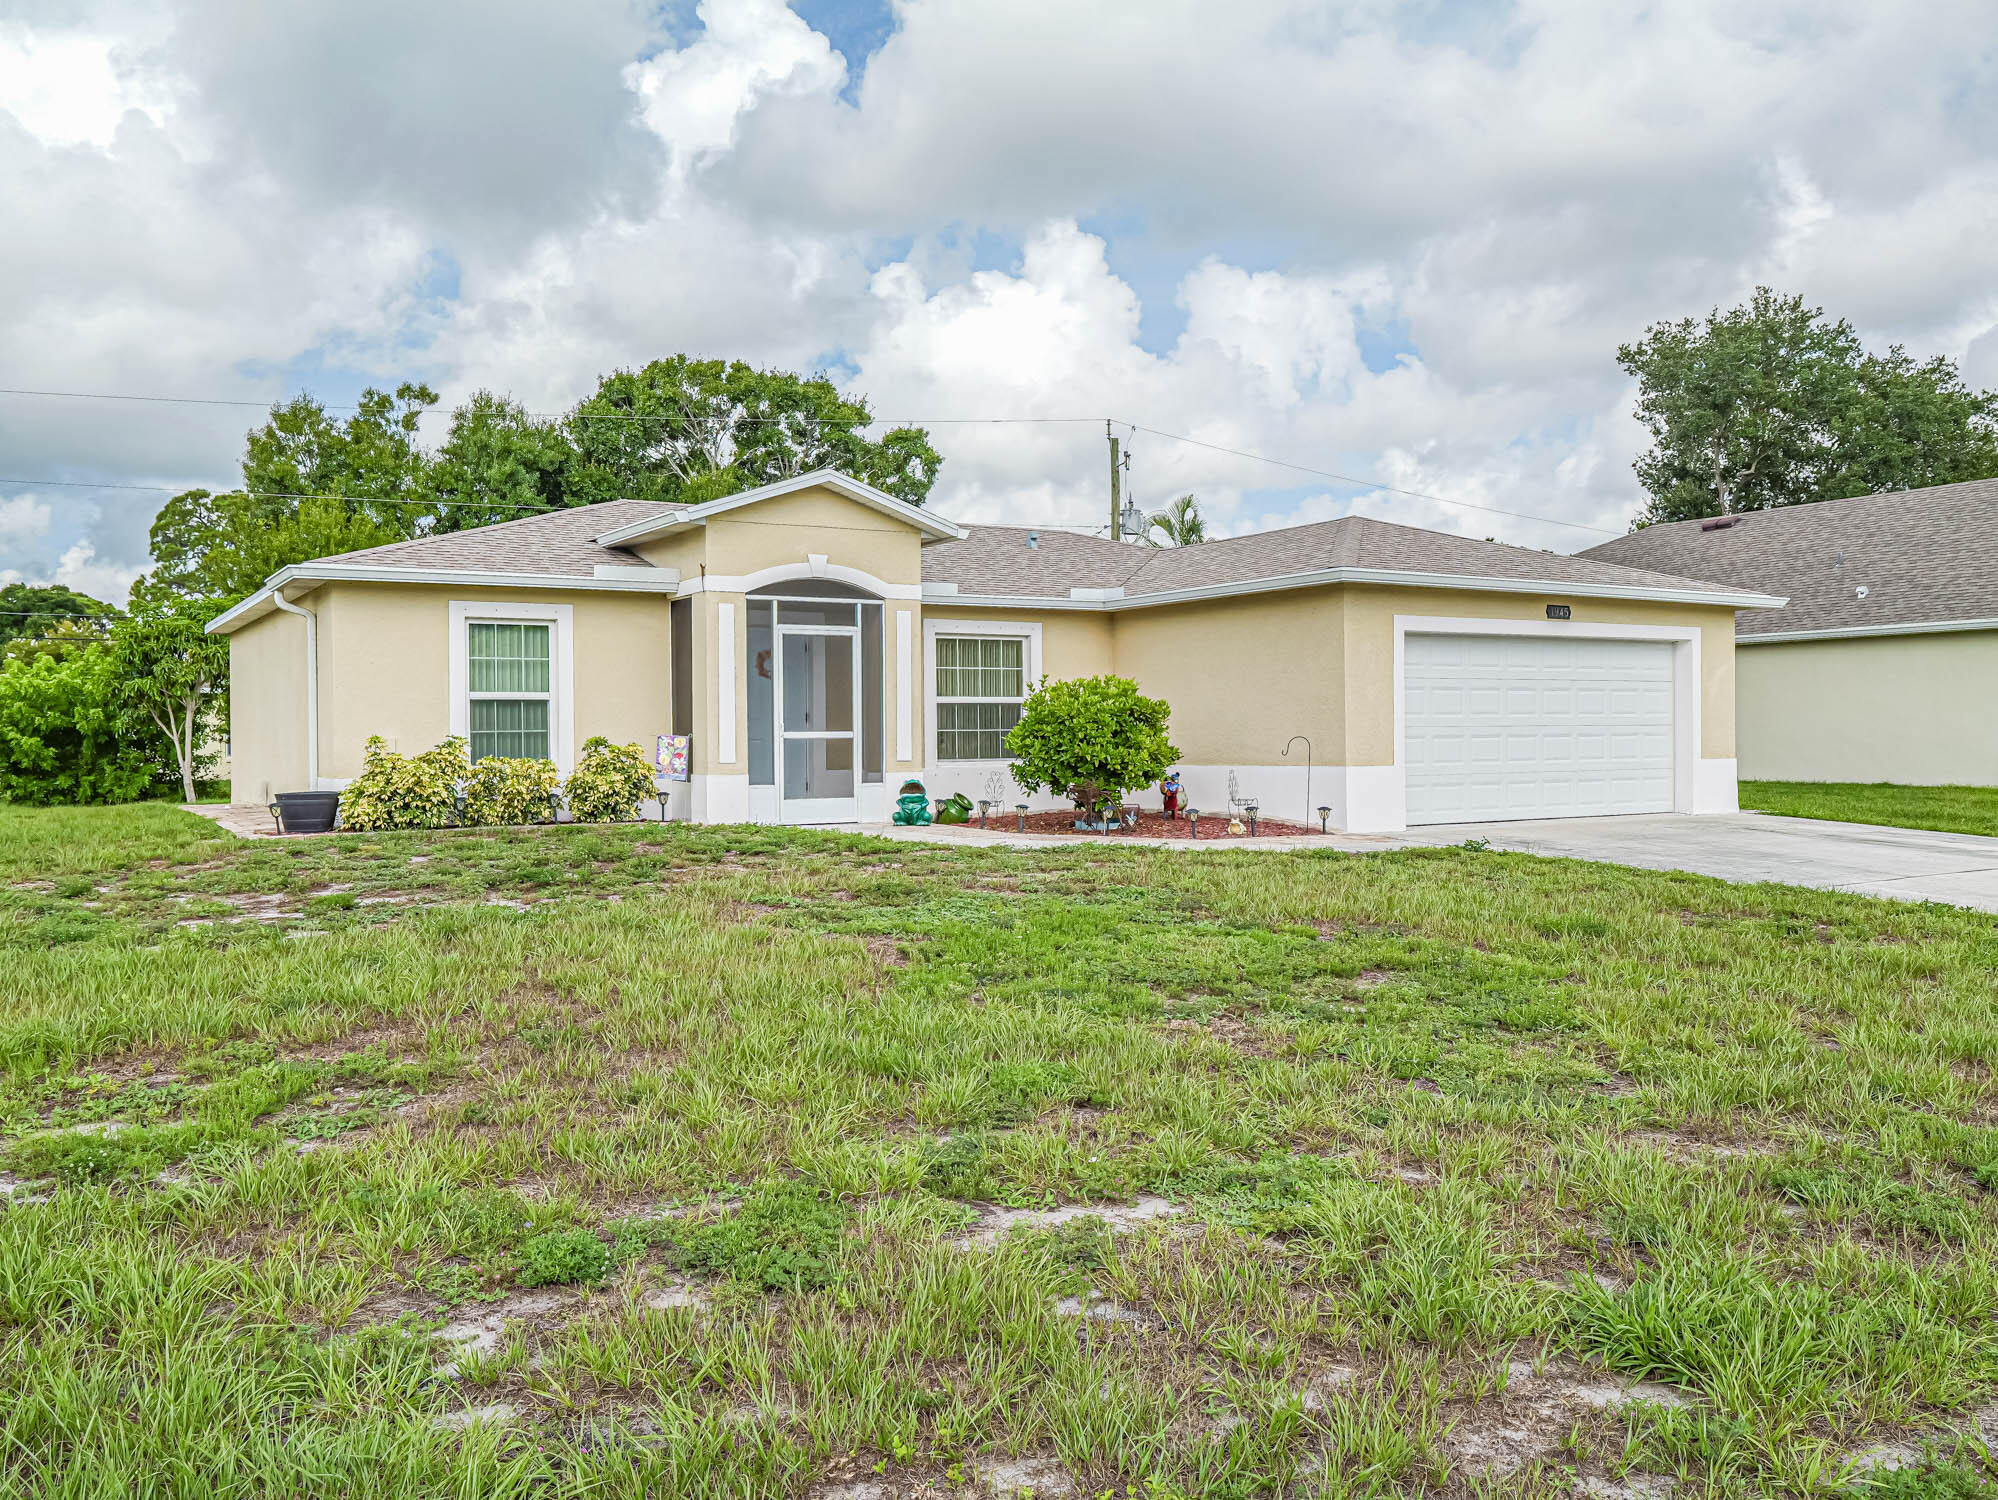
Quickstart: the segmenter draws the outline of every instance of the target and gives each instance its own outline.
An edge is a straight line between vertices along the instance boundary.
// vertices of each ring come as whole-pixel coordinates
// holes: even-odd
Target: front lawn
[[[1744,781],[1739,784],[1741,808],[1789,816],[1993,836],[1998,836],[1998,788],[1965,786],[1908,786],[1885,783],[1835,783]]]
[[[1832,1493],[1875,1448],[1904,1463],[1894,1494],[1981,1494],[1977,1451],[1954,1440],[1998,1394],[1998,924],[1974,912],[1466,849],[1363,854],[933,847],[779,829],[573,828],[234,842],[173,809],[0,812],[0,1394],[0,1469],[7,1492],[75,1496],[961,1496],[1564,1495]],[[1955,1465],[1920,1475],[1931,1438]]]

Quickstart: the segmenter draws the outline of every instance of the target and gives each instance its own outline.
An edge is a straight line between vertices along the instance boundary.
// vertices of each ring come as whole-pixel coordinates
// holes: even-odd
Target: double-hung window
[[[551,685],[551,627],[548,623],[468,621],[469,751],[473,762],[488,757],[550,759]]]
[[[940,761],[995,760],[1006,759],[1005,736],[1019,721],[1026,690],[1026,641],[1019,637],[938,635],[935,640],[937,754]]]

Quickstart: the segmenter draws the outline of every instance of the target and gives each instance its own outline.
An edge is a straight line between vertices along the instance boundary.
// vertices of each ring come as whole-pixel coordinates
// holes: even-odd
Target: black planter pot
[[[281,833],[314,833],[330,831],[335,826],[340,796],[339,792],[289,792],[277,794],[270,808]]]

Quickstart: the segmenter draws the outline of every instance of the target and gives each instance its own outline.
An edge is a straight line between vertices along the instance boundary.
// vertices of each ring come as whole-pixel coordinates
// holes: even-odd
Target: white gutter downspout
[[[306,697],[308,784],[306,790],[319,791],[318,683],[317,678],[316,617],[313,612],[287,601],[280,588],[272,591],[271,602],[277,609],[299,617],[305,621]]]

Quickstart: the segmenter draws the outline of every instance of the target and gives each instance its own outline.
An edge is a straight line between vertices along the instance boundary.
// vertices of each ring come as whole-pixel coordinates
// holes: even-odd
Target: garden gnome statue
[[[913,778],[904,782],[898,795],[896,811],[892,815],[892,822],[899,825],[923,826],[931,824],[932,818],[926,791],[921,781]]]
[[[1169,772],[1161,784],[1164,817],[1168,819],[1176,819],[1179,813],[1182,792],[1180,775],[1176,769]]]

